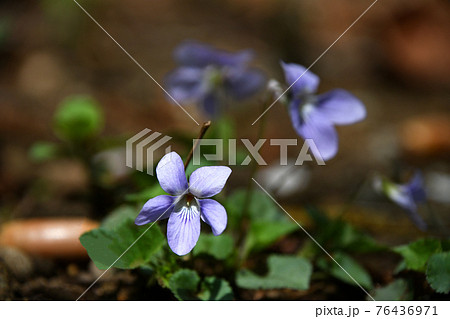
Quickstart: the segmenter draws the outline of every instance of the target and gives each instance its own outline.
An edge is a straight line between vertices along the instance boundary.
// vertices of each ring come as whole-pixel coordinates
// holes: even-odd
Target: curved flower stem
[[[354,190],[343,204],[339,212],[336,217],[336,219],[342,219],[344,215],[348,212],[359,198],[362,192],[365,188],[371,179],[372,173],[371,175],[370,173],[365,175],[363,179],[359,181],[355,190]]]
[[[248,212],[249,207],[251,200],[252,191],[254,186],[254,184],[252,180],[255,176],[259,168],[255,160],[252,163],[251,173],[248,185],[247,186],[246,196],[243,208],[243,215],[245,216]],[[264,131],[266,121],[262,120],[258,130],[257,136],[257,140],[261,139]]]
[[[250,177],[247,186],[246,193],[243,206],[241,212],[241,227],[237,243],[240,248],[239,253],[239,266],[243,263],[248,253],[245,248],[245,244],[244,239],[250,225],[249,210],[252,198],[252,195],[254,187],[253,179],[258,171],[258,166],[256,161],[252,161],[252,165]],[[266,125],[266,119],[262,118],[258,129],[257,136],[257,140],[261,139]],[[263,111],[265,108],[267,103],[262,103]]]
[[[184,164],[184,166],[185,170],[186,170],[193,156],[194,151],[197,147],[200,141],[204,136],[206,132],[211,125],[211,121],[206,121],[208,122],[204,122],[201,128],[197,139],[195,143],[190,151]]]
[[[448,237],[449,233],[447,228],[440,218],[439,218],[437,214],[435,214],[434,210],[430,204],[428,200],[425,204],[426,210],[427,213],[433,227],[437,230],[438,234],[439,235],[440,235],[444,238]]]

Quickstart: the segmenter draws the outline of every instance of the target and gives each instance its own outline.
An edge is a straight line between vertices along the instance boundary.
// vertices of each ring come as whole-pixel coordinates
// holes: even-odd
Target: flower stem
[[[204,136],[206,132],[211,125],[211,121],[206,121],[208,122],[204,122],[201,128],[198,136],[193,146],[188,155],[184,165],[185,170],[186,170],[193,156],[194,151],[197,147],[200,141]]]
[[[342,219],[344,215],[348,212],[359,198],[363,191],[369,183],[371,175],[367,173],[362,180],[360,180],[356,187],[347,199],[343,204],[339,212],[336,217],[338,219]]]
[[[252,195],[254,190],[254,186],[253,179],[255,177],[259,167],[258,166],[255,160],[251,162],[252,164],[250,176],[247,186],[245,197],[241,213],[241,226],[240,233],[238,237],[237,243],[239,247],[238,260],[239,266],[242,265],[246,258],[248,253],[245,246],[245,236],[248,232],[250,225],[250,220],[249,211],[252,199]],[[257,137],[258,140],[262,138],[263,133],[266,126],[266,122],[264,117],[263,117],[258,128]],[[262,107],[263,111],[267,106],[266,103],[262,103]]]
[[[428,200],[425,204],[427,213],[432,225],[437,231],[438,235],[441,235],[443,238],[448,237],[448,230],[444,223],[441,220],[435,213],[434,210],[430,204]]]

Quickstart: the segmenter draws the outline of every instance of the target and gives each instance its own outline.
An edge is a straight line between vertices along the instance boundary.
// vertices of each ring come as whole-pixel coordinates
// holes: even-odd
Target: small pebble
[[[414,155],[426,157],[427,156],[448,154],[450,151],[450,118],[445,115],[433,115],[431,116],[414,118],[404,122],[401,128],[401,145],[406,152]]]
[[[86,251],[79,241],[79,237],[84,233],[98,227],[98,222],[84,218],[35,218],[37,219],[18,220],[5,223],[2,227],[0,233],[0,246],[14,247],[30,254],[45,257],[59,259],[74,259],[87,258],[88,256]]]
[[[33,274],[34,270],[34,266],[33,261],[29,255],[13,247],[0,247],[0,261],[2,261],[8,269],[10,273],[18,279],[21,280],[28,278]]]

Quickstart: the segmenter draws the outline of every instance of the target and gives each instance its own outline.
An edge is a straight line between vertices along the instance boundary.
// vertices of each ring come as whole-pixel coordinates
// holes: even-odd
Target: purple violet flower
[[[257,93],[263,86],[265,82],[265,77],[257,70],[250,68],[248,65],[252,58],[252,54],[248,51],[243,51],[236,53],[231,53],[213,48],[211,46],[194,42],[185,42],[176,49],[174,55],[176,60],[180,66],[169,74],[166,80],[167,89],[174,99],[182,103],[195,103],[208,115],[212,117],[217,117],[222,109],[230,98],[237,101],[245,99]]]
[[[427,226],[423,219],[418,213],[417,208],[417,204],[426,201],[426,194],[424,189],[422,175],[418,172],[416,172],[409,182],[405,184],[397,184],[390,181],[385,178],[380,177],[376,177],[374,184],[375,189],[382,193],[395,203],[404,209],[405,209],[413,223],[422,231],[426,230]]]
[[[331,159],[336,155],[338,148],[338,136],[334,126],[352,124],[363,120],[366,116],[366,111],[364,106],[361,101],[348,92],[342,89],[336,89],[320,95],[315,95],[320,81],[319,77],[302,66],[297,64],[289,64],[281,62],[287,84],[292,86],[289,92],[288,105],[291,120],[295,130],[304,139],[312,139],[317,147],[319,154],[313,154],[320,157],[325,161]],[[310,148],[313,152],[315,148]]]
[[[172,195],[161,195],[147,201],[135,221],[135,225],[142,225],[168,218],[167,233],[168,243],[173,252],[180,256],[188,254],[197,243],[200,233],[200,219],[211,226],[214,236],[220,235],[225,229],[227,224],[227,214],[225,208],[215,200],[209,198],[221,192],[231,172],[230,167],[220,166],[207,166],[198,168],[191,175],[188,183],[185,173],[183,162],[178,153],[172,152],[165,155],[158,164],[156,170],[157,177],[163,190]]]

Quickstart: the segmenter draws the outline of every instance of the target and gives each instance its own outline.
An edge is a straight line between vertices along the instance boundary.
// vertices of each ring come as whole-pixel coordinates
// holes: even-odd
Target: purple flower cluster
[[[158,164],[156,170],[157,177],[163,190],[172,195],[161,195],[147,201],[135,221],[136,225],[142,225],[168,218],[167,233],[168,243],[173,252],[179,255],[184,255],[190,252],[197,243],[200,233],[200,219],[211,226],[213,235],[220,235],[227,226],[227,214],[225,208],[215,200],[209,198],[221,192],[231,172],[230,168],[223,166],[212,166],[200,167],[192,173],[188,183],[185,173],[183,162],[178,153],[172,152],[165,155]]]
[[[426,230],[427,226],[423,219],[418,213],[417,209],[418,203],[426,202],[426,194],[424,189],[422,175],[418,172],[416,172],[409,182],[405,184],[396,184],[384,178],[376,177],[374,185],[376,190],[382,193],[395,203],[405,210],[410,218],[417,227],[422,230]]]
[[[252,58],[252,54],[248,51],[243,51],[236,53],[231,53],[216,49],[208,45],[202,44],[195,42],[185,42],[178,47],[175,51],[175,60],[180,66],[169,74],[166,80],[167,89],[174,99],[182,103],[196,103],[208,116],[217,117],[230,98],[237,101],[245,99],[255,94],[264,86],[265,78],[260,71],[250,68],[248,65]]]
[[[291,87],[287,100],[290,115],[293,126],[297,133],[305,140],[312,139],[317,147],[319,154],[313,154],[319,156],[325,161],[331,159],[336,155],[338,148],[338,136],[334,125],[346,125],[355,123],[363,120],[366,116],[366,111],[364,105],[354,96],[345,90],[337,89],[319,95],[315,95],[320,81],[319,77],[302,66],[297,64],[289,64],[281,62],[284,71],[286,83]],[[314,152],[316,148],[310,148]]]
[[[231,168],[220,166],[201,167],[192,173],[188,184],[183,163],[179,155],[173,152],[163,156],[156,169],[157,177],[161,186],[169,195],[163,195],[150,199],[143,207],[135,221],[136,225],[142,225],[162,219],[168,218],[167,235],[170,248],[178,255],[184,255],[190,252],[197,243],[200,233],[200,219],[211,226],[213,235],[220,235],[227,226],[227,215],[224,207],[216,201],[208,198],[220,193],[231,173]],[[257,93],[265,84],[265,78],[259,71],[248,67],[253,55],[248,51],[231,53],[216,49],[210,46],[194,42],[184,42],[175,51],[175,59],[179,66],[167,76],[166,86],[168,91],[174,99],[182,103],[196,103],[208,116],[215,117],[219,115],[230,99],[236,101],[247,98]],[[345,125],[355,123],[364,119],[366,115],[365,107],[358,99],[345,90],[338,89],[316,96],[319,80],[318,76],[299,65],[282,63],[286,81],[290,89],[282,101],[288,105],[289,112],[294,128],[299,135],[307,141],[312,140],[317,148],[310,147],[316,157],[328,160],[336,155],[338,148],[338,138],[335,125]],[[391,198],[412,211],[412,197],[415,192],[413,187],[400,186],[390,189]],[[278,82],[271,80],[267,89],[282,95],[282,89]]]

